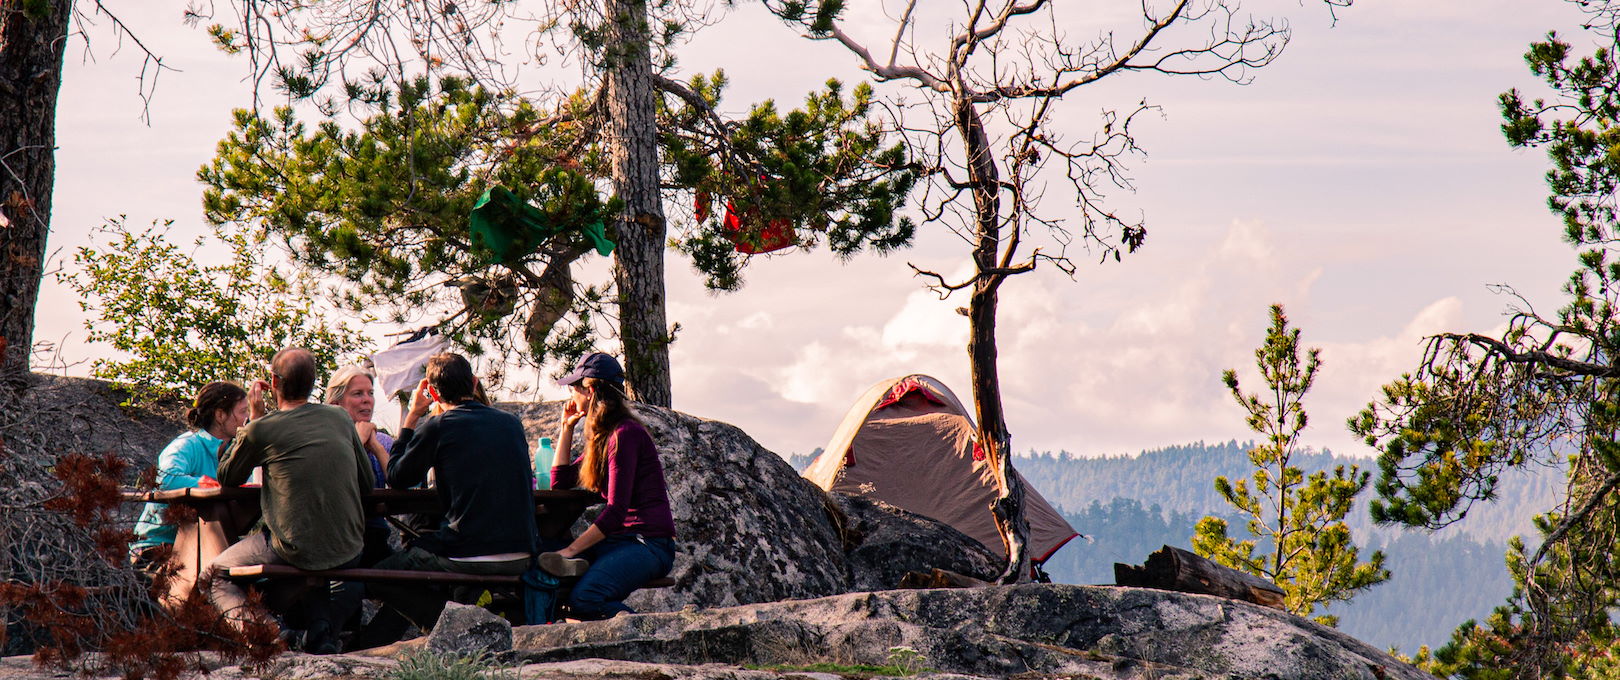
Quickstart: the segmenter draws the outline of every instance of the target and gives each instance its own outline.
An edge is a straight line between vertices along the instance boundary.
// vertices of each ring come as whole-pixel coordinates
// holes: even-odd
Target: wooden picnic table
[[[193,488],[150,491],[125,491],[122,496],[125,502],[156,502],[190,507],[196,510],[197,519],[178,526],[174,547],[174,558],[180,562],[180,568],[171,585],[168,597],[173,603],[183,601],[192,591],[201,572],[210,562],[256,524],[260,517],[259,487]],[[569,529],[587,507],[603,501],[599,495],[585,490],[535,490],[534,495],[537,527],[541,538],[569,538]],[[438,513],[444,510],[438,492],[432,489],[372,489],[364,495],[363,502],[367,517],[417,513]]]

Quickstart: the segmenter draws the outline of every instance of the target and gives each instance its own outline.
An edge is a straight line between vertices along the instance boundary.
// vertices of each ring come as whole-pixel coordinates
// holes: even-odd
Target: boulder
[[[976,541],[939,522],[867,500],[828,494],[801,477],[781,458],[732,425],[644,404],[635,408],[659,447],[679,536],[672,588],[637,591],[626,603],[639,611],[672,611],[690,605],[704,608],[819,597],[861,590],[894,588],[906,570],[925,571],[937,567],[968,574],[995,574],[984,565],[993,559]],[[530,437],[555,436],[563,402],[499,405],[522,419]],[[576,455],[582,452],[582,442],[576,441]]]
[[[153,465],[162,449],[177,436],[189,429],[183,417],[188,404],[167,401],[135,407],[119,406],[129,396],[105,381],[34,373],[28,397],[31,407],[37,409],[50,423],[49,434],[54,453],[73,451],[90,454],[113,452],[133,462],[139,467]]]
[[[115,455],[131,464],[120,485],[134,485],[141,471],[151,469],[163,447],[186,429],[179,404],[167,403],[138,408],[120,407],[127,396],[103,381],[32,373],[26,398],[0,413],[0,488],[5,488],[6,508],[0,515],[0,580],[28,583],[61,579],[93,589],[90,607],[98,621],[127,621],[147,603],[128,594],[145,595],[128,569],[85,557],[94,551],[96,538],[78,526],[70,515],[45,508],[61,484],[52,474],[60,457],[68,454]],[[24,624],[18,609],[0,607],[0,656],[33,652],[37,629]],[[116,507],[120,521],[132,524],[140,507],[132,503]]]
[[[974,539],[943,523],[902,509],[876,499],[831,492],[831,497],[840,514],[834,520],[841,520],[846,538],[846,557],[850,572],[850,591],[888,590],[897,587],[907,572],[925,573],[937,568],[989,581],[998,576],[1002,569],[1002,560]]]
[[[515,630],[515,656],[531,663],[597,658],[655,663],[763,666],[907,664],[936,671],[1002,678],[1024,674],[1092,676],[1106,678],[1165,677],[1266,677],[1280,680],[1325,678],[1421,680],[1433,677],[1341,632],[1277,610],[1217,597],[1137,588],[1032,584],[968,589],[887,591],[702,611],[644,614],[581,624],[521,627]]]
[[[482,607],[451,602],[446,605],[426,642],[427,648],[435,653],[460,656],[497,655],[511,650],[513,646],[513,628],[507,620],[490,612]]]

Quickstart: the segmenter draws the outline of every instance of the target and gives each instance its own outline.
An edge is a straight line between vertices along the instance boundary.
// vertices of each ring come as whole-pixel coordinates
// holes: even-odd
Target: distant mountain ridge
[[[1217,475],[1233,479],[1249,476],[1253,470],[1246,453],[1254,443],[1232,441],[1212,444],[1201,442],[1146,451],[1138,455],[1083,459],[1063,451],[1034,453],[1017,457],[1013,464],[1050,503],[1074,513],[1097,501],[1105,504],[1115,498],[1132,498],[1160,506],[1167,513],[1224,514],[1231,510],[1215,491],[1213,483]],[[1563,471],[1544,467],[1529,471],[1512,471],[1502,477],[1496,500],[1471,506],[1465,519],[1441,532],[1445,536],[1465,535],[1481,541],[1504,541],[1516,534],[1534,542],[1533,515],[1553,509],[1562,487]],[[1329,452],[1296,453],[1293,461],[1308,473],[1355,465],[1377,477],[1376,460],[1336,455]],[[1373,526],[1368,511],[1371,487],[1360,497],[1348,522],[1358,535],[1403,533],[1401,528]]]

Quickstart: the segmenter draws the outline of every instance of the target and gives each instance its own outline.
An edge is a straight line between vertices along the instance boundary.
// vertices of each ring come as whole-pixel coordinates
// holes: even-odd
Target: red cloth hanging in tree
[[[731,201],[727,199],[725,216],[722,226],[725,237],[733,243],[737,252],[748,254],[759,254],[772,252],[796,245],[796,234],[790,221],[783,219],[772,220],[762,228],[755,226],[759,221],[754,211],[737,211]],[[706,221],[710,214],[712,199],[708,192],[698,192],[695,204],[695,217],[700,222]]]

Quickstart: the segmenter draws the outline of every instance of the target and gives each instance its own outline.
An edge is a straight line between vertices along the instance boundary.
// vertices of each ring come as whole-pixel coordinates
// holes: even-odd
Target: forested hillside
[[[1062,511],[1082,537],[1071,542],[1045,565],[1056,582],[1084,584],[1112,584],[1114,562],[1139,563],[1164,543],[1189,548],[1194,523],[1207,513],[1233,518],[1212,487],[1215,476],[1241,477],[1248,472],[1247,444],[1231,441],[1217,444],[1196,443],[1144,452],[1140,455],[1082,459],[1066,453],[1033,453],[1015,462],[1028,481]],[[1551,507],[1562,472],[1548,469],[1541,474],[1504,477],[1497,502],[1476,507],[1462,523],[1433,534],[1372,526],[1362,499],[1351,518],[1358,544],[1386,552],[1392,579],[1358,596],[1352,603],[1330,606],[1327,612],[1341,617],[1340,628],[1373,645],[1413,653],[1419,645],[1439,646],[1467,618],[1484,618],[1512,589],[1503,561],[1508,536],[1531,536],[1530,517]],[[1342,464],[1373,465],[1370,460],[1315,453],[1296,459],[1307,472]],[[789,462],[802,472],[818,452],[791,457]]]
[[[1214,444],[1198,443],[1163,448],[1132,455],[1082,459],[1066,452],[1029,454],[1016,460],[1016,467],[1053,504],[1074,513],[1096,501],[1106,503],[1115,498],[1137,498],[1148,504],[1159,504],[1164,511],[1202,514],[1225,512],[1225,506],[1212,487],[1215,476],[1246,477],[1251,467],[1246,455],[1249,444],[1232,441]],[[1544,470],[1538,476],[1512,472],[1502,478],[1496,502],[1476,506],[1465,520],[1445,530],[1444,534],[1463,533],[1479,540],[1504,541],[1514,535],[1534,536],[1530,517],[1549,509],[1564,476],[1560,470]],[[1358,465],[1375,473],[1375,460],[1322,453],[1298,455],[1295,462],[1308,473],[1338,465]],[[1373,528],[1362,500],[1350,521],[1358,535],[1364,535]],[[1379,533],[1394,531],[1380,528]]]

